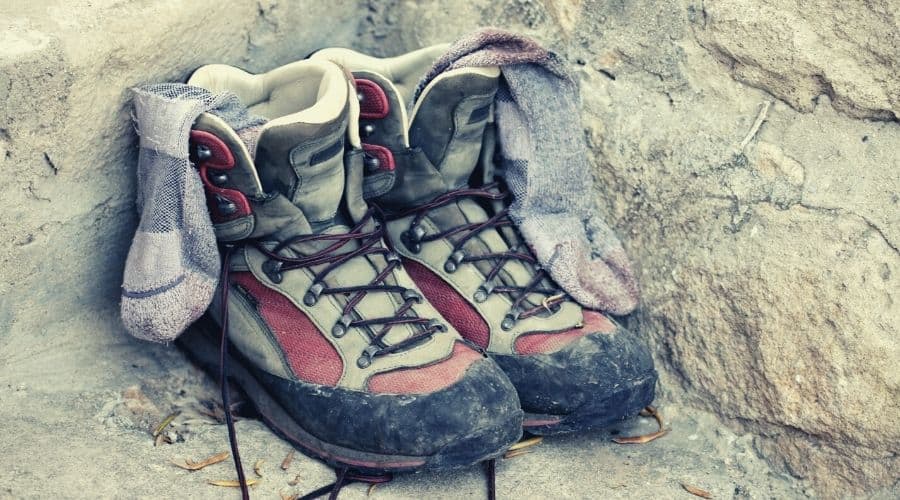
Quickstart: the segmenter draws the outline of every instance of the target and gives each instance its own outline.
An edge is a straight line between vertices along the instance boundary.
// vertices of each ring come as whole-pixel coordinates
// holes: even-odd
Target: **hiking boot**
[[[371,473],[463,466],[498,456],[521,436],[522,413],[514,389],[497,364],[460,337],[453,326],[446,324],[401,267],[400,257],[383,244],[384,227],[373,218],[374,211],[364,202],[363,157],[356,133],[359,107],[344,70],[328,62],[300,61],[257,76],[225,65],[203,66],[187,82],[215,93],[231,91],[257,120],[228,109],[201,114],[191,130],[191,154],[206,192],[211,219],[226,257],[219,292],[208,312],[213,322],[221,328],[194,329],[181,337],[181,344],[206,367],[218,367],[220,335],[228,335],[230,377],[242,387],[270,428],[303,452],[335,466]]]
[[[406,111],[416,84],[447,46],[435,46],[392,58],[378,59],[345,49],[324,49],[311,56],[317,60],[332,60],[353,72],[361,101],[363,148],[379,156],[368,171],[370,176],[391,168],[397,178],[390,190],[375,199],[387,218],[387,230],[411,277],[439,311],[465,338],[481,347],[504,369],[516,388],[525,414],[525,430],[535,434],[550,434],[604,426],[635,415],[653,400],[657,375],[649,352],[642,341],[602,313],[585,309],[563,292],[541,267],[507,215],[510,199],[501,183],[494,183],[492,107],[501,75],[498,67],[457,68],[439,75],[424,88],[407,118]]]

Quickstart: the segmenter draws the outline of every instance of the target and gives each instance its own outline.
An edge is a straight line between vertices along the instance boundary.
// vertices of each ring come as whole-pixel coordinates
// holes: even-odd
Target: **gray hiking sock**
[[[130,248],[124,272],[121,299],[121,316],[126,329],[136,337],[157,342],[170,342],[204,313],[211,301],[218,282],[220,259],[213,227],[206,205],[204,190],[198,174],[189,161],[189,138],[191,126],[201,112],[212,112],[238,127],[256,126],[259,120],[252,119],[233,94],[213,94],[203,89],[181,84],[160,84],[134,89],[134,120],[140,139],[137,204],[140,222]]]

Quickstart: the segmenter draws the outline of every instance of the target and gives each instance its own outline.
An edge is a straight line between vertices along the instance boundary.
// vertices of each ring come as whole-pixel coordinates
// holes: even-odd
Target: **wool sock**
[[[220,116],[236,129],[258,126],[261,120],[251,117],[233,94],[213,94],[201,88],[180,84],[159,84],[134,89],[134,124],[140,137],[136,203],[140,221],[129,251],[124,272],[121,296],[121,316],[126,329],[137,338],[159,342],[171,342],[205,311],[213,298],[219,275],[220,259],[212,223],[207,210],[204,191],[199,175],[189,160],[189,137],[191,126],[201,112],[211,112]]]

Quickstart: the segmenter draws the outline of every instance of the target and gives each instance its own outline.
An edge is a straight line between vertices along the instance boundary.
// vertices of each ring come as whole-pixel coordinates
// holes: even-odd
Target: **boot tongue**
[[[445,192],[465,186],[478,162],[485,129],[491,115],[492,106],[499,82],[499,68],[461,68],[447,72],[434,79],[422,92],[412,111],[409,132],[410,145],[420,148],[444,182]]]
[[[447,72],[433,80],[422,92],[411,113],[411,120],[405,137],[402,132],[406,118],[405,107],[401,103],[403,98],[389,80],[378,74],[361,71],[353,73],[358,78],[367,78],[378,83],[389,101],[392,110],[383,118],[361,122],[361,129],[366,133],[366,124],[371,127],[369,136],[362,141],[386,146],[393,151],[396,164],[396,177],[391,191],[378,199],[388,209],[397,209],[426,202],[444,193],[466,186],[478,162],[485,130],[491,115],[492,105],[499,81],[499,68],[463,68]]]
[[[347,96],[348,88],[343,84],[343,99],[333,99],[329,102],[322,101],[308,111],[270,121],[263,128],[257,140],[255,162],[264,191],[280,193],[302,212],[312,232],[319,232],[337,224],[344,224],[346,218],[340,211],[345,186],[344,157],[344,145],[349,113]]]

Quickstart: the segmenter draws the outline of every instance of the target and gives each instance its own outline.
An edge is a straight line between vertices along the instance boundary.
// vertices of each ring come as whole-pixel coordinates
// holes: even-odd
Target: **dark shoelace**
[[[444,266],[445,271],[453,273],[461,264],[482,261],[494,261],[493,266],[485,276],[485,280],[474,296],[476,301],[484,302],[492,292],[508,294],[513,300],[510,310],[503,322],[504,329],[509,329],[517,321],[545,311],[555,313],[553,307],[569,299],[560,289],[540,286],[550,277],[529,250],[521,244],[507,251],[474,254],[463,250],[464,245],[485,230],[507,227],[517,231],[509,215],[508,208],[504,208],[484,221],[463,224],[435,233],[427,234],[420,224],[430,211],[444,206],[463,198],[470,198],[491,201],[503,200],[508,196],[495,182],[480,188],[465,188],[446,193],[425,204],[409,210],[387,216],[388,221],[414,215],[409,227],[401,236],[402,241],[414,254],[419,252],[421,244],[461,234],[463,235],[454,241],[451,253]],[[525,286],[497,285],[493,283],[505,264],[514,260],[523,262],[534,271],[532,278]],[[544,295],[545,299],[538,305],[528,308],[521,307],[530,294]]]
[[[222,258],[221,279],[223,285],[221,295],[221,311],[222,319],[220,349],[220,366],[219,380],[227,430],[234,464],[237,474],[243,500],[249,500],[249,492],[243,467],[239,452],[232,412],[231,408],[227,366],[228,354],[228,309],[227,305],[229,285],[229,263],[234,248],[230,245],[225,247]]]
[[[327,264],[325,268],[316,273],[311,287],[304,298],[306,305],[313,305],[322,294],[355,294],[349,299],[342,312],[342,316],[335,328],[341,327],[345,331],[352,327],[382,326],[381,330],[373,336],[358,363],[368,365],[374,357],[397,352],[410,348],[439,331],[446,331],[446,327],[437,321],[406,315],[414,303],[421,302],[421,296],[413,290],[382,283],[400,264],[400,257],[380,244],[384,235],[384,229],[380,224],[370,231],[365,231],[365,227],[372,218],[374,210],[370,208],[356,226],[346,234],[332,235],[306,235],[294,237],[280,243],[271,250],[258,243],[254,246],[268,257],[266,273],[272,278],[286,271]],[[249,500],[249,491],[239,451],[231,408],[228,381],[228,307],[230,258],[235,247],[227,244],[223,252],[221,275],[222,288],[221,295],[221,329],[219,382],[230,446],[243,500]],[[383,255],[388,263],[368,285],[329,288],[323,284],[325,276],[354,257],[374,254]],[[357,320],[352,315],[353,308],[370,292],[399,293],[404,301],[391,317]],[[329,498],[335,499],[343,487],[356,481],[376,484],[390,481],[393,477],[389,474],[375,476],[352,473],[346,468],[336,469],[337,477],[336,482],[300,497],[306,499],[317,498],[329,492]],[[285,257],[279,253],[290,245],[317,241],[335,241],[325,248],[299,258]],[[382,341],[392,327],[400,324],[413,324],[425,327],[422,331],[389,347]],[[359,242],[358,248],[342,253],[336,252],[353,241]],[[308,301],[312,293],[314,298]]]
[[[312,306],[324,295],[352,295],[343,308],[341,317],[331,332],[337,337],[343,336],[352,327],[362,328],[369,337],[370,343],[358,360],[358,366],[365,368],[377,357],[402,351],[413,347],[438,332],[446,331],[447,327],[438,320],[407,315],[415,303],[422,302],[422,296],[413,289],[383,283],[401,263],[399,255],[381,245],[385,232],[382,224],[376,224],[374,229],[366,231],[365,227],[373,219],[374,209],[369,209],[358,224],[345,234],[318,234],[297,236],[284,241],[270,250],[258,242],[255,247],[270,259],[263,265],[264,272],[275,282],[279,282],[284,271],[327,265],[314,274],[313,283],[302,299],[307,306]],[[388,264],[366,285],[330,287],[323,282],[326,276],[353,258],[368,255],[382,255]],[[358,318],[352,311],[368,293],[374,292],[399,294],[404,301],[393,316],[365,319]],[[393,345],[384,344],[384,339],[392,327],[401,324],[418,325],[424,327],[421,331]],[[333,241],[326,248],[301,257],[287,257],[280,253],[289,246],[318,241]],[[358,242],[358,247],[348,251],[338,252],[352,242]],[[372,335],[367,328],[381,325],[380,331]]]

